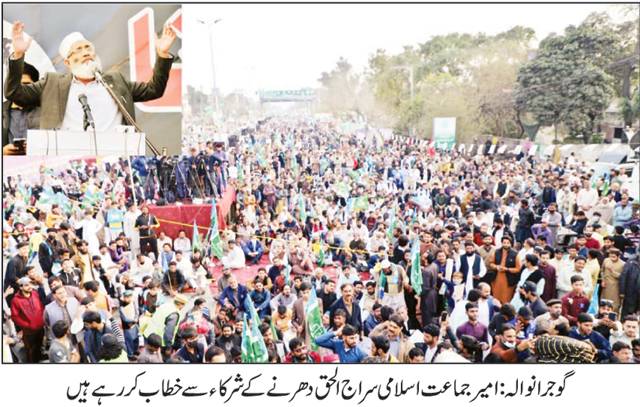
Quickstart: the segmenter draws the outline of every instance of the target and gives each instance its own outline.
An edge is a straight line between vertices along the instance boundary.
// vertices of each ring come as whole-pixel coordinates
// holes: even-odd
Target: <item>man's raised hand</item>
[[[24,24],[19,21],[15,21],[12,27],[12,45],[14,50],[13,55],[15,59],[19,59],[23,57],[30,45],[32,40],[32,38],[25,35],[24,32]]]
[[[163,29],[161,37],[157,39],[156,44],[156,50],[158,55],[163,58],[170,58],[170,54],[169,51],[176,37],[175,31],[170,25],[166,25]]]

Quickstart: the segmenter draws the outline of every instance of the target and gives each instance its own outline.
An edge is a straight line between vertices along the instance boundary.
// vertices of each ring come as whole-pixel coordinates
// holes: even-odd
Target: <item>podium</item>
[[[27,131],[27,156],[87,155],[97,155],[101,156],[110,155],[126,156],[135,155],[145,156],[145,133],[136,133],[132,126],[118,126],[114,131],[104,132],[96,132],[95,139],[92,131],[31,130]]]

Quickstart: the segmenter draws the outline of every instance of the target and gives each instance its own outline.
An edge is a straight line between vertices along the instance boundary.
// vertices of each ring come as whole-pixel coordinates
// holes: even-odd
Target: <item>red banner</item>
[[[191,240],[194,220],[199,228],[199,232],[202,237],[206,234],[211,222],[211,204],[182,204],[180,205],[154,206],[149,206],[150,212],[157,218],[161,225],[158,230],[163,232],[174,240],[177,237],[180,230],[185,230],[187,235]],[[216,206],[219,230],[226,229],[226,223],[225,218],[229,214],[231,207],[235,200],[236,196],[235,190],[230,186],[221,199],[216,202]]]

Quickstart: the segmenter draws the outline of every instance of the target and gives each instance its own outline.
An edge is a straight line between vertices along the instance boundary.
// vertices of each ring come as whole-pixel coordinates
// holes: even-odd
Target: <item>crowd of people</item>
[[[231,145],[211,142],[190,146],[190,155],[181,159],[167,157],[124,159],[112,163],[77,161],[62,169],[43,169],[38,180],[4,178],[3,208],[4,301],[3,336],[4,355],[14,362],[245,363],[249,362],[290,363],[490,363],[561,362],[640,363],[640,283],[638,202],[624,189],[625,175],[615,171],[597,177],[575,156],[556,158],[486,154],[468,156],[455,150],[441,150],[400,137],[386,138],[371,128],[352,134],[339,134],[331,124],[265,119]],[[176,237],[163,234],[163,221],[150,213],[150,204],[217,199],[231,187],[237,195],[224,230],[210,230],[201,243],[188,236],[188,225]]]

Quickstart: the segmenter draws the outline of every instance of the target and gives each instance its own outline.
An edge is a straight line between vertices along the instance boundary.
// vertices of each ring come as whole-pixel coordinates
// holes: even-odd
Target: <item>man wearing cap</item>
[[[180,319],[180,312],[188,302],[187,298],[180,294],[176,294],[173,298],[173,301],[168,301],[157,308],[150,320],[139,329],[146,340],[154,333],[162,338],[162,348],[163,358],[167,359],[172,347],[177,349],[180,342],[175,340],[179,325]]]
[[[611,347],[609,341],[604,338],[601,334],[593,330],[593,317],[589,314],[583,312],[578,315],[577,320],[577,326],[570,331],[569,337],[582,341],[590,341],[592,345],[594,345],[597,350],[597,362],[603,362],[609,360],[611,357]]]
[[[538,257],[534,254],[525,254],[524,264],[525,266],[520,275],[520,279],[517,285],[518,288],[514,294],[511,303],[517,309],[524,305],[524,301],[526,301],[525,294],[523,287],[526,282],[531,282],[536,285],[536,291],[538,296],[544,292],[545,281],[542,273],[538,268]]]
[[[372,274],[376,277],[378,286],[377,292],[383,292],[381,304],[390,306],[396,311],[402,307],[405,307],[404,289],[410,286],[410,281],[405,270],[402,267],[392,264],[389,260],[385,259],[380,264],[380,270],[372,269]]]
[[[552,299],[546,302],[547,312],[535,318],[534,323],[537,329],[543,330],[552,335],[557,335],[556,326],[562,324],[569,326],[569,320],[562,315],[562,301],[558,299]]]
[[[18,253],[9,261],[5,268],[4,283],[3,287],[6,289],[8,286],[12,286],[16,292],[19,290],[18,280],[26,275],[26,269],[29,251],[29,242],[20,242],[17,246]]]
[[[11,302],[11,318],[17,327],[22,330],[22,338],[26,352],[26,361],[29,363],[38,363],[42,358],[41,352],[44,336],[44,307],[38,295],[34,293],[30,278],[25,276],[18,280],[19,291],[13,298]]]
[[[480,255],[476,253],[475,246],[471,240],[465,241],[465,254],[461,256],[458,266],[458,270],[463,274],[463,280],[465,283],[467,293],[477,286],[481,279],[486,273],[486,266]]]
[[[39,128],[39,117],[40,109],[35,106],[21,106],[7,99],[2,106],[2,139],[3,155],[19,155],[25,153],[24,144],[14,143],[14,140],[26,139],[28,129]],[[36,82],[39,78],[39,72],[34,66],[24,62],[24,72],[23,72],[20,83],[26,85]]]
[[[96,76],[95,72],[102,68],[93,44],[77,31],[66,36],[60,44],[59,52],[70,73],[47,73],[44,79],[31,84],[21,85],[22,76],[24,69],[24,56],[32,41],[23,33],[24,24],[18,20],[12,26],[12,43],[14,51],[10,58],[5,90],[6,98],[17,104],[25,106],[41,105],[40,129],[83,130],[83,109],[78,99],[78,95],[85,94],[91,107],[97,131],[108,131],[123,123],[123,115],[106,89],[95,80]],[[104,74],[104,81],[113,91],[131,117],[135,117],[134,103],[157,99],[163,95],[168,80],[173,57],[168,53],[177,35],[169,25],[163,28],[162,36],[155,41],[157,56],[152,79],[148,83],[128,82],[120,72],[108,72]]]
[[[61,245],[57,238],[57,228],[47,228],[47,239],[40,243],[38,251],[38,260],[43,271],[47,277],[51,275],[51,271],[54,263],[58,260],[59,256],[58,256]]]

